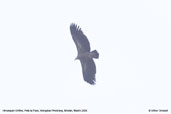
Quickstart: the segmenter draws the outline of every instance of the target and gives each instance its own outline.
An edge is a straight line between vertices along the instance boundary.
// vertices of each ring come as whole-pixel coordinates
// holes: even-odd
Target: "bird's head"
[[[77,57],[73,60],[78,60],[78,57]]]
[[[78,55],[75,59],[75,60],[79,60],[79,59]]]

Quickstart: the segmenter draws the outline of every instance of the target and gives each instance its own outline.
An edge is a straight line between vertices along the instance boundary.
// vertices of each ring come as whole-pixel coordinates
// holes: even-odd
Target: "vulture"
[[[70,30],[72,38],[76,46],[78,53],[76,58],[74,59],[76,60],[80,60],[82,68],[82,72],[84,81],[85,81],[90,84],[93,85],[95,84],[96,80],[95,76],[96,72],[96,67],[95,63],[93,59],[94,58],[98,59],[99,58],[99,54],[96,50],[90,51],[90,44],[86,36],[83,32],[79,26],[73,23],[70,26]]]

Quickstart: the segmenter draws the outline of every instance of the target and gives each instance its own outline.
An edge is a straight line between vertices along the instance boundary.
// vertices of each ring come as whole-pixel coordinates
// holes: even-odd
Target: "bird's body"
[[[97,53],[97,51],[95,50],[91,52],[86,52],[78,54],[76,59],[88,59],[97,58],[96,56],[97,56],[99,55],[94,56],[96,55],[94,54],[98,54]]]
[[[95,50],[90,52],[90,44],[87,38],[83,33],[80,27],[74,24],[71,24],[70,26],[71,36],[72,34],[72,39],[73,39],[75,43],[77,48],[78,54],[76,58],[76,59],[80,60],[82,68],[82,72],[83,74],[84,80],[90,84],[95,84],[96,78],[95,80],[96,69],[95,62],[94,64],[93,58],[99,58],[99,53]]]

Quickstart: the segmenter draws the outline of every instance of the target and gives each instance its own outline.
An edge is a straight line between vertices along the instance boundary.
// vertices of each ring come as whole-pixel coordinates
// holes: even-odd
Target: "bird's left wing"
[[[71,24],[70,26],[70,30],[71,32],[72,38],[74,41],[77,48],[78,53],[90,52],[90,44],[87,38],[83,33],[80,27],[75,24]]]

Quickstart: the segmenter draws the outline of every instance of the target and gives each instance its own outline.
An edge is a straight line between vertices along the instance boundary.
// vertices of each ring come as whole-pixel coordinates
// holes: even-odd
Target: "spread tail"
[[[95,50],[94,50],[90,53],[92,54],[92,58],[99,58],[99,53]]]

